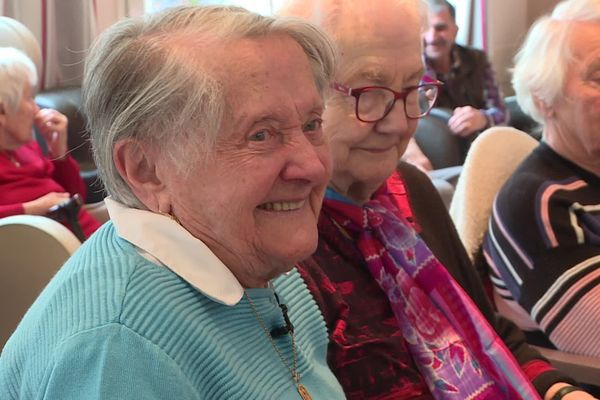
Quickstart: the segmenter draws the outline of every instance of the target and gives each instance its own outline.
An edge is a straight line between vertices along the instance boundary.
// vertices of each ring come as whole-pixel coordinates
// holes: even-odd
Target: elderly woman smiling
[[[266,18],[238,8],[185,7],[141,19],[127,20],[110,28],[90,51],[84,82],[84,101],[96,160],[111,198],[107,199],[111,220],[69,260],[34,304],[3,351],[0,367],[0,391],[2,398],[111,399],[330,399],[343,398],[343,391],[326,364],[327,333],[321,314],[297,271],[275,280],[316,249],[317,218],[330,171],[329,151],[321,129],[322,95],[334,68],[334,46],[318,28],[299,20]]]
[[[321,25],[336,39],[342,57],[324,115],[324,128],[333,152],[333,173],[319,221],[319,246],[314,256],[298,267],[321,308],[330,331],[329,363],[350,399],[537,399],[539,393],[549,399],[557,392],[562,395],[571,391],[567,378],[553,368],[525,343],[522,333],[509,321],[495,316],[440,198],[425,175],[406,163],[398,163],[416,129],[418,118],[425,116],[434,103],[439,84],[423,78],[424,69],[420,36],[426,12],[420,0],[380,0],[376,2],[365,0],[295,0],[281,12],[307,18]],[[567,395],[588,398],[587,394],[578,391]]]

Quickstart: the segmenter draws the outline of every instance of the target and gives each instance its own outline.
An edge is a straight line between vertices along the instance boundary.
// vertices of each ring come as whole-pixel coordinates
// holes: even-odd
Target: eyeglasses
[[[389,88],[380,86],[372,86],[357,88],[352,88],[336,83],[332,83],[332,88],[337,91],[349,96],[355,97],[356,101],[355,106],[355,110],[356,116],[360,121],[370,123],[377,122],[385,118],[394,106],[395,102],[399,99],[403,100],[405,113],[407,118],[414,119],[422,118],[428,114],[433,107],[438,96],[439,88],[444,84],[439,81],[423,82],[416,86],[412,86],[405,88],[402,92],[397,92]]]

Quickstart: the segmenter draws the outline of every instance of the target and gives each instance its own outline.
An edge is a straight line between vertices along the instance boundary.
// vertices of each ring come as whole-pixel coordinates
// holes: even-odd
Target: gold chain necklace
[[[290,333],[292,344],[292,366],[291,369],[286,359],[274,341],[264,321],[258,311],[254,303],[246,291],[244,291],[244,294],[249,303],[254,314],[266,336],[282,362],[289,371],[296,386],[296,388],[300,396],[304,400],[312,400],[312,398],[305,386],[300,383],[300,375],[297,371],[297,358],[295,334],[292,330]]]

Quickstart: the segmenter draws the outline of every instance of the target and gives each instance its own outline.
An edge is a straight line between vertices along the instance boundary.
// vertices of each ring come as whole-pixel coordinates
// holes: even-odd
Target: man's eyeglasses
[[[406,116],[411,119],[417,119],[426,116],[433,107],[437,98],[439,91],[439,87],[444,84],[439,81],[435,81],[429,82],[425,81],[418,85],[405,88],[402,92],[397,92],[389,88],[380,86],[372,86],[356,88],[352,88],[336,83],[332,83],[332,88],[337,91],[356,98],[355,108],[356,117],[363,122],[371,123],[379,121],[386,117],[391,110],[398,99],[403,100]]]

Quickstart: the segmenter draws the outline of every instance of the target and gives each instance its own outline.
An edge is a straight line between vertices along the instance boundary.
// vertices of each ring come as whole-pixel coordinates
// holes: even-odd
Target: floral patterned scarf
[[[358,206],[332,189],[328,189],[323,207],[325,212],[341,227],[358,235],[357,245],[365,260],[372,275],[386,294],[388,298],[410,352],[434,397],[438,399],[539,399],[538,394],[527,379],[509,351],[468,296],[435,257],[427,246],[391,199],[390,190],[395,191],[404,184],[395,172],[363,207]]]

